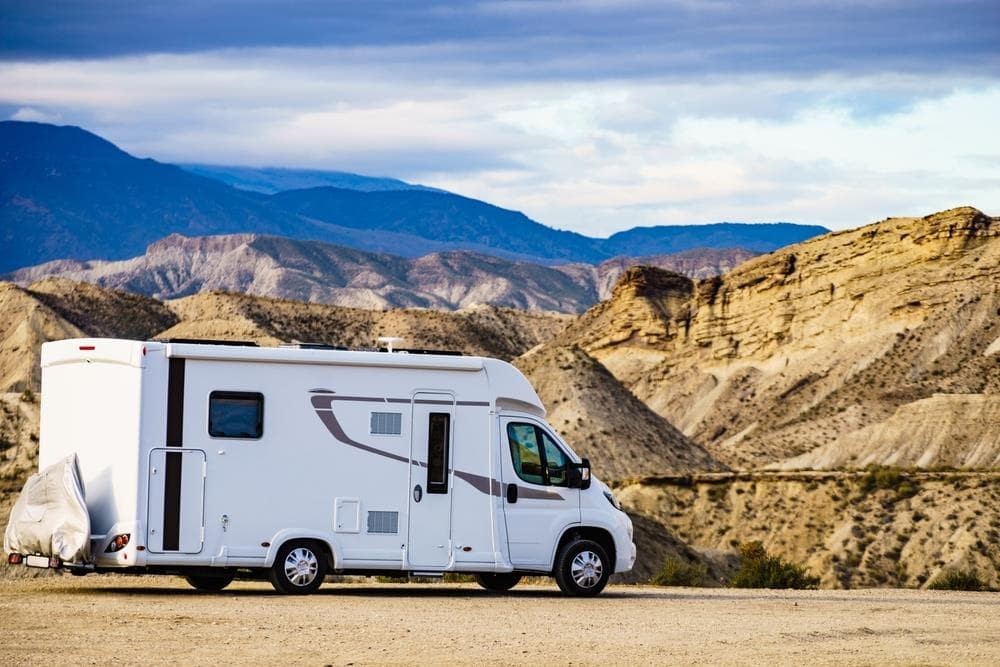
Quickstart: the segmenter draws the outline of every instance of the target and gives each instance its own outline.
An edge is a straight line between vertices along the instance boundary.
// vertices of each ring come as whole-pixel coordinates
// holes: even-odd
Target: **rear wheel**
[[[515,586],[521,579],[521,575],[514,573],[476,573],[475,578],[477,583],[486,590],[497,593],[506,592]]]
[[[222,590],[228,586],[234,579],[234,574],[225,573],[220,575],[191,575],[186,577],[186,581],[194,588],[200,591],[207,592],[217,592]]]
[[[586,597],[596,595],[601,592],[606,585],[611,573],[611,565],[605,549],[599,543],[586,539],[579,539],[567,544],[559,554],[554,574],[559,588],[567,595]]]
[[[315,592],[322,585],[326,572],[326,559],[323,549],[315,542],[291,542],[282,546],[269,572],[269,580],[277,591],[284,594],[309,594]]]

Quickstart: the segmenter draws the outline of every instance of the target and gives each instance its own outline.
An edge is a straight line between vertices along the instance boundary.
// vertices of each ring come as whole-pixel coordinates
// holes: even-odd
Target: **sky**
[[[522,212],[550,226],[602,237],[634,226],[732,221],[792,221],[844,230],[891,216],[923,215],[967,203],[1000,216],[1000,1],[851,0],[790,2],[709,0],[514,0],[510,2],[201,0],[0,0],[0,118],[80,125],[136,155],[164,161],[328,169],[394,177],[447,189]]]

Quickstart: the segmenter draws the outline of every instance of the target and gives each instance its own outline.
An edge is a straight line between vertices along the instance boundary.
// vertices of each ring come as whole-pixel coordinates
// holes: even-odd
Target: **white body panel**
[[[78,453],[94,535],[93,549],[98,567],[269,567],[282,543],[292,539],[313,538],[328,545],[336,570],[459,571],[487,572],[550,571],[559,541],[567,529],[598,525],[614,537],[618,571],[630,569],[634,556],[628,519],[604,499],[598,483],[586,490],[529,485],[515,476],[504,425],[512,420],[534,423],[551,435],[572,461],[580,461],[544,422],[544,409],[527,380],[509,364],[486,358],[419,355],[82,339],[43,345],[41,463]],[[233,433],[209,424],[211,410],[231,399],[260,407],[261,431]],[[108,553],[107,542],[122,532],[133,536],[126,549]],[[512,504],[504,490],[516,483],[522,495]]]

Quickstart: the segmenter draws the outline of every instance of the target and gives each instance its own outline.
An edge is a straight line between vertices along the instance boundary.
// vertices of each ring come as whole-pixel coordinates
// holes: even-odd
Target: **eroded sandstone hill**
[[[992,403],[1000,392],[1000,221],[968,206],[920,218],[892,218],[851,231],[834,233],[750,260],[718,278],[698,281],[654,269],[634,267],[621,278],[611,298],[587,312],[551,344],[577,345],[604,365],[642,400],[723,462],[742,469],[774,464],[796,467],[892,463],[899,465],[995,465],[1000,451]],[[917,424],[950,402],[957,410],[975,404],[977,419],[935,420],[933,438]],[[895,446],[911,436],[919,441],[906,448]]]
[[[160,333],[158,337],[245,339],[268,345],[289,342],[319,343],[351,347],[374,347],[379,336],[394,336],[404,338],[404,347],[455,351],[495,357],[509,360],[552,337],[571,320],[570,316],[484,306],[451,312],[417,309],[367,310],[211,291],[167,303],[180,320],[176,325]]]
[[[29,292],[12,284],[0,282],[0,391],[21,391],[27,388],[37,389],[40,378],[40,370],[38,366],[38,352],[42,343],[49,340],[82,336],[81,330],[67,321]]]
[[[550,338],[568,323],[570,316],[491,307],[470,308],[455,313],[417,309],[376,311],[215,292],[202,294],[166,303],[147,297],[60,279],[45,279],[25,289],[0,281],[0,391],[39,390],[40,374],[38,366],[41,343],[51,340],[83,336],[147,339],[154,338],[195,338],[251,340],[263,345],[274,345],[284,342],[310,342],[352,347],[374,347],[380,335],[404,337],[406,347],[463,351],[470,354],[481,354],[509,360]]]
[[[592,459],[595,473],[603,480],[617,480],[658,474],[668,470],[678,471],[721,470],[725,468],[702,448],[690,440],[663,418],[653,412],[626,389],[599,363],[577,347],[546,348],[519,357],[515,362],[535,388],[547,409],[547,419],[565,438],[578,454]]]

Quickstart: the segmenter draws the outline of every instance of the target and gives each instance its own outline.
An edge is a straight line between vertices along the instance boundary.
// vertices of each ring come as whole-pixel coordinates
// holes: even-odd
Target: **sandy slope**
[[[0,581],[0,663],[9,664],[267,664],[353,665],[372,664],[916,664],[997,664],[1000,660],[1000,621],[994,612],[1000,595],[911,591],[812,591],[790,592],[612,587],[596,600],[564,599],[553,586],[518,587],[510,596],[489,596],[473,585],[330,584],[310,598],[279,597],[264,584],[240,582],[231,593],[199,595],[176,579],[90,577],[81,579],[66,577]]]

